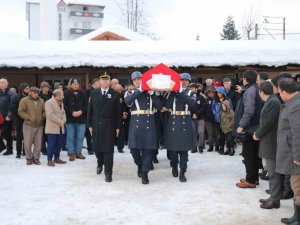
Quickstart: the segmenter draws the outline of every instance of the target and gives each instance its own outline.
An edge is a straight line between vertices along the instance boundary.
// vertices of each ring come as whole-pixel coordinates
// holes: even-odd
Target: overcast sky
[[[198,34],[201,40],[219,40],[223,25],[227,16],[232,15],[236,23],[237,28],[242,35],[242,28],[245,22],[245,15],[252,9],[256,17],[262,21],[262,16],[286,17],[286,27],[287,33],[300,33],[300,0],[208,0],[145,0],[145,10],[147,14],[149,24],[148,30],[156,36],[161,39],[195,40]],[[0,20],[1,33],[15,33],[21,36],[27,37],[27,26],[25,8],[25,0],[0,0],[2,10]],[[115,3],[120,3],[125,0],[102,0],[106,5],[104,13],[104,25],[108,25],[121,24],[122,22],[120,11]],[[298,35],[287,35],[287,40],[300,40],[300,34]],[[279,21],[272,20],[271,22],[282,22],[280,18]],[[261,32],[265,32],[261,23]],[[267,36],[261,36],[261,38],[272,38]],[[281,28],[281,25],[276,25],[276,28]],[[276,36],[276,39],[281,39],[281,36]]]

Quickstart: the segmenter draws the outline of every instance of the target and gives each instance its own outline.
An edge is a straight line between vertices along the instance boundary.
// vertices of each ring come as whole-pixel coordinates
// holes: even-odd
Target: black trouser
[[[179,167],[184,171],[186,171],[187,167],[188,157],[188,151],[170,151],[171,155],[171,164],[173,168],[173,166],[177,167],[179,161]],[[178,160],[178,156],[180,156],[180,160]]]
[[[149,172],[150,168],[151,170],[153,154],[154,150],[150,149],[130,149],[131,151],[132,156],[136,165],[141,166],[142,166],[142,171],[145,172]]]
[[[125,141],[125,134],[126,130],[125,130],[126,128],[124,122],[123,122],[121,127],[120,130],[119,135],[117,139],[117,149],[119,150],[123,150]]]
[[[232,134],[232,132],[229,132],[225,134],[226,146],[228,148],[233,148],[234,146],[234,140]]]
[[[13,125],[12,121],[5,121],[3,125],[2,126],[4,137],[4,138],[6,141],[6,145],[5,145],[2,137],[0,137],[0,146],[2,149],[6,148],[8,152],[13,150],[12,141],[12,134],[11,136],[12,128],[12,123]]]
[[[246,181],[253,184],[256,182],[254,181],[258,181],[258,170],[259,172],[258,163],[258,146],[259,142],[252,139],[252,137],[248,137],[243,143],[242,150],[242,152],[244,159],[246,171]]]
[[[97,162],[99,167],[103,166],[104,164],[104,169],[105,175],[112,175],[113,169],[113,159],[114,153],[106,152],[96,152]]]
[[[42,138],[42,143],[41,152],[48,154],[47,153],[47,149],[46,145],[47,139],[47,135],[45,133],[45,129],[44,127]]]
[[[90,153],[90,151],[94,151],[92,149],[92,142],[91,135],[89,129],[90,128],[87,128],[85,134],[87,146],[87,149]]]
[[[23,148],[23,122],[18,122],[20,121],[16,122],[16,133],[17,131],[16,138],[16,145],[17,155],[21,155]]]

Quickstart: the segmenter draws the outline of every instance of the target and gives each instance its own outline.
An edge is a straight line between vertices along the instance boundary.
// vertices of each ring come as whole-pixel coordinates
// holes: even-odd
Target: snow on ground
[[[161,150],[158,158],[160,163],[155,165],[155,170],[149,173],[150,185],[142,185],[136,174],[136,167],[127,147],[124,154],[115,153],[113,183],[105,183],[103,173],[96,176],[96,157],[87,155],[87,151],[83,149],[83,154],[88,156],[86,160],[77,160],[73,162],[68,161],[66,165],[58,165],[54,168],[46,166],[46,156],[41,156],[42,166],[26,166],[24,158],[19,160],[12,156],[0,156],[0,209],[1,224],[6,225],[22,224],[39,225],[61,225],[78,224],[82,225],[105,224],[169,224],[192,225],[196,224],[215,225],[233,225],[237,224],[250,225],[273,225],[280,224],[280,218],[293,215],[292,200],[282,200],[280,209],[265,210],[260,208],[258,199],[267,197],[264,190],[268,188],[268,182],[260,180],[260,185],[255,189],[239,189],[234,185],[244,174],[244,167],[241,161],[242,157],[237,154],[233,157],[221,156],[215,152],[200,154],[190,154],[187,175],[188,183],[180,183],[178,178],[173,178],[165,150]],[[66,152],[62,152],[62,159],[67,160]]]

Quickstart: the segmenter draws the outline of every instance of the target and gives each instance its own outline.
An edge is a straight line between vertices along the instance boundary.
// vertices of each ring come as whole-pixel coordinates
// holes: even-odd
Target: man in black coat
[[[265,102],[260,115],[260,119],[259,126],[255,132],[253,136],[253,140],[260,140],[259,145],[259,157],[266,160],[266,165],[269,175],[270,198],[266,199],[260,199],[261,204],[260,207],[265,209],[280,208],[280,203],[282,184],[282,178],[279,173],[275,172],[276,164],[277,134],[277,129],[281,103],[278,99],[273,93],[273,86],[269,81],[265,81],[259,84],[259,94],[262,100]]]
[[[23,142],[23,124],[24,120],[18,115],[18,110],[19,104],[22,98],[28,96],[29,90],[29,85],[26,83],[21,83],[19,86],[19,93],[13,98],[11,103],[10,108],[12,114],[12,118],[16,126],[16,133],[17,131],[16,138],[16,145],[17,153],[16,158],[21,158],[21,155],[23,147],[22,140]]]
[[[121,106],[120,96],[117,92],[110,88],[110,76],[106,74],[100,75],[100,88],[92,92],[89,100],[88,109],[87,120],[88,126],[92,136],[92,147],[96,155],[98,164],[97,169],[97,174],[100,174],[104,164],[105,174],[105,182],[112,182],[113,163],[113,159],[114,147],[115,141],[119,134],[122,119]]]

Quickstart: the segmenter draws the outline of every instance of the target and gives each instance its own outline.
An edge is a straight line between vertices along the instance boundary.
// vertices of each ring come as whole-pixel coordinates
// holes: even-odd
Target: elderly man
[[[266,199],[260,199],[261,204],[260,207],[265,209],[280,208],[281,189],[281,185],[282,181],[281,175],[275,172],[276,162],[276,151],[277,127],[280,108],[281,103],[273,92],[273,85],[269,82],[265,81],[259,84],[259,94],[262,100],[265,102],[260,115],[260,120],[258,129],[254,132],[253,139],[256,140],[260,140],[259,145],[259,156],[266,160],[266,164],[269,174],[270,198]]]
[[[23,128],[24,140],[25,156],[26,154],[27,165],[32,165],[32,163],[37,164],[35,165],[40,165],[40,155],[42,144],[42,138],[44,126],[45,113],[44,104],[44,100],[39,97],[38,94],[40,90],[36,87],[31,87],[29,90],[29,95],[21,100],[19,105],[18,112],[19,116],[24,120]],[[33,153],[31,149],[34,143]]]
[[[234,111],[235,109],[240,96],[238,92],[237,93],[235,89],[232,85],[232,82],[230,78],[224,78],[223,80],[223,84],[226,94],[227,98],[230,99],[233,109]]]
[[[66,162],[60,159],[60,151],[63,146],[64,141],[64,137],[66,118],[66,114],[64,109],[63,102],[64,94],[62,90],[56,89],[53,93],[52,98],[45,103],[46,121],[45,134],[46,132],[48,143],[48,147],[47,151],[48,163],[47,165],[54,168],[55,164],[53,163],[61,164],[65,164]],[[54,163],[53,160],[53,155],[54,157]]]
[[[3,155],[9,155],[13,154],[12,138],[11,134],[12,128],[12,124],[10,108],[11,100],[12,96],[10,90],[9,92],[8,84],[8,80],[5,78],[1,78],[0,81],[0,112],[4,118],[4,122],[1,126],[2,131],[3,130],[5,141],[6,139],[6,146],[4,143],[2,137],[0,137],[0,151],[1,153],[4,149],[8,149],[7,150]]]
[[[292,189],[294,193],[294,197],[295,215],[293,224],[300,224],[300,117],[299,119],[300,111],[300,94],[299,94],[296,82],[290,78],[281,78],[278,83],[278,88],[280,96],[284,103],[281,108],[278,125],[277,142],[276,168],[276,172],[287,175],[290,174],[291,176],[291,183]]]

